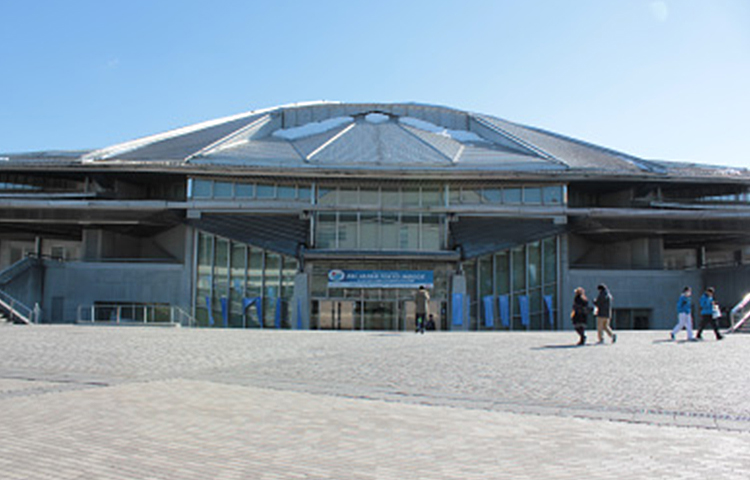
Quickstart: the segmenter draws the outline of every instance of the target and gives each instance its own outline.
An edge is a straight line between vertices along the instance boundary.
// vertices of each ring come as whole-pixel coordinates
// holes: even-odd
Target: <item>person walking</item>
[[[579,341],[576,345],[584,345],[586,341],[585,329],[586,327],[588,315],[591,309],[588,299],[585,294],[585,290],[581,287],[577,287],[574,292],[573,307],[571,314],[571,319],[575,329],[579,336]]]
[[[681,295],[678,300],[677,304],[678,322],[670,333],[671,340],[675,340],[676,335],[683,327],[686,329],[688,341],[694,341],[692,323],[691,306],[692,308],[691,299],[692,292],[691,288],[686,286],[683,290]]]
[[[699,301],[701,312],[701,321],[700,326],[696,335],[696,339],[702,339],[702,331],[710,324],[714,331],[716,340],[722,340],[723,338],[718,329],[717,320],[714,316],[719,309],[714,297],[714,287],[708,287],[701,297]]]
[[[424,334],[426,317],[429,309],[429,302],[430,298],[429,294],[423,285],[420,285],[415,297],[416,309],[415,317],[416,325],[416,333],[420,333]]]
[[[606,332],[610,337],[613,344],[617,342],[617,335],[612,331],[610,323],[612,316],[612,308],[613,298],[606,285],[601,284],[597,286],[598,291],[598,295],[593,302],[596,308],[595,314],[597,321],[598,344],[604,343],[603,332]]]

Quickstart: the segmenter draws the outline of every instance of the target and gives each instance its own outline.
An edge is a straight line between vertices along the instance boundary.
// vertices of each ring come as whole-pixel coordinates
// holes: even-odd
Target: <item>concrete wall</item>
[[[597,285],[604,282],[609,288],[614,298],[614,308],[648,309],[652,311],[650,329],[672,328],[676,321],[676,303],[684,286],[689,286],[698,291],[703,287],[702,270],[680,271],[652,270],[570,270],[564,278],[562,294],[562,319],[566,329],[572,328],[567,314],[572,310],[573,290],[580,285],[585,289],[590,300],[594,299],[597,293]],[[697,305],[697,296],[693,303]]]
[[[719,304],[724,308],[731,308],[735,305],[748,293],[750,293],[750,265],[742,265],[742,266],[708,269],[704,270],[704,276],[702,290],[712,285],[716,290],[715,297]]]
[[[670,329],[676,321],[675,305],[683,287],[690,286],[693,290],[694,321],[698,315],[698,297],[709,286],[715,287],[717,299],[724,309],[730,308],[740,301],[745,294],[750,293],[750,265],[710,269],[680,270],[570,270],[564,277],[562,296],[562,310],[566,315],[572,308],[573,290],[578,286],[584,287],[591,301],[597,294],[596,286],[602,282],[610,288],[615,300],[615,308],[640,309],[650,309],[652,313],[650,329]],[[563,324],[567,330],[572,328],[567,317],[563,316]]]
[[[190,303],[189,270],[180,264],[59,262],[45,262],[45,271],[43,313],[43,321],[51,323],[68,323],[76,320],[78,306],[89,306],[97,302],[136,303],[162,303],[188,308]]]

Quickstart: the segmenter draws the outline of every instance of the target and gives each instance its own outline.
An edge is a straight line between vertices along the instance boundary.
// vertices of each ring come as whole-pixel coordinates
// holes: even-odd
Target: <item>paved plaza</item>
[[[750,335],[730,335],[719,343],[709,333],[703,342],[669,341],[665,331],[621,332],[617,344],[574,346],[575,332],[489,333],[311,332],[174,329],[154,327],[2,326],[0,337],[0,479],[474,479],[677,478],[746,479],[750,473]]]

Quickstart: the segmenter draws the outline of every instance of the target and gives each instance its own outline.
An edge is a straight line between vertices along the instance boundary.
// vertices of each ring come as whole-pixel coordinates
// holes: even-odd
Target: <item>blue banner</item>
[[[343,270],[336,269],[328,271],[328,288],[394,288],[417,289],[421,286],[429,289],[434,288],[433,271],[406,270]]]
[[[276,302],[275,317],[275,328],[280,329],[282,325],[282,310],[283,306],[282,302],[282,298],[277,298]]]
[[[503,326],[510,329],[510,304],[508,295],[501,295],[498,299],[499,313],[500,319]]]
[[[521,317],[521,321],[524,326],[529,326],[530,321],[529,312],[529,301],[528,296],[524,295],[520,295],[518,298],[519,305]]]
[[[259,327],[263,328],[262,298],[260,297],[256,297],[252,298],[243,298],[243,313],[251,306],[255,306],[259,322]]]
[[[491,294],[487,296],[483,297],[484,312],[484,316],[485,326],[490,328],[494,327],[494,298]]]
[[[297,324],[297,328],[298,330],[302,330],[303,326],[302,317],[302,308],[301,301],[298,297],[297,302],[296,316]]]
[[[548,320],[550,327],[554,327],[554,316],[553,301],[553,297],[550,295],[545,295],[544,298],[544,302],[547,310],[548,316]]]
[[[209,326],[214,326],[214,321],[212,309],[212,303],[210,295],[205,297],[208,313],[208,320]]]
[[[221,311],[223,322],[223,327],[226,328],[228,327],[228,305],[227,298],[225,297],[221,297],[220,300]]]
[[[452,324],[456,326],[463,326],[464,308],[464,295],[460,293],[454,293],[452,296]]]

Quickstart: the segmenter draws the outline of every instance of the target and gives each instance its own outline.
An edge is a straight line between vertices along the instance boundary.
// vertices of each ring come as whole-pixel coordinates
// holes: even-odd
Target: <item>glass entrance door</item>
[[[383,295],[379,298],[366,298],[363,293],[358,299],[314,299],[311,324],[311,328],[325,330],[372,330],[395,331],[415,331],[415,303],[412,296],[399,298],[395,295]],[[444,329],[443,313],[441,311],[441,299],[431,299],[429,308],[434,320],[436,330]]]
[[[318,327],[321,329],[336,330],[352,330],[355,325],[355,302],[343,300],[321,300],[319,303],[319,323]]]
[[[416,304],[414,300],[402,300],[400,329],[407,331],[415,331],[416,327]],[[440,299],[431,299],[429,303],[429,315],[432,315],[436,330],[442,330],[442,324],[441,303]]]
[[[391,301],[366,300],[362,302],[362,317],[364,330],[394,330],[398,328],[397,302]]]

